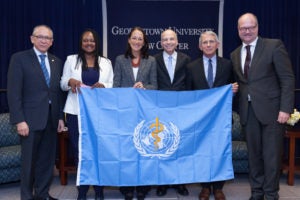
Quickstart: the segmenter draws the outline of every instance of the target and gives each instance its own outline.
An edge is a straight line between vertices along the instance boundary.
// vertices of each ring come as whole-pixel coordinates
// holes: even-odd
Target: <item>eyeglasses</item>
[[[256,29],[257,25],[249,27],[239,27],[239,30],[242,32],[246,32],[248,30],[250,32],[252,32]]]
[[[52,41],[54,39],[51,37],[39,35],[33,35],[31,36],[35,37],[40,41],[44,40],[48,41]]]
[[[202,44],[205,45],[217,43],[216,42],[215,40],[206,40],[208,41],[203,41]]]

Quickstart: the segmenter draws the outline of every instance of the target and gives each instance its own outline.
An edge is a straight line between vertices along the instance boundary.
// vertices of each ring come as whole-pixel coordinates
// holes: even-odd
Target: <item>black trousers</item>
[[[36,198],[44,199],[47,198],[53,175],[53,171],[55,162],[56,151],[57,133],[57,127],[53,127],[50,112],[49,110],[48,122],[44,130],[31,131],[29,126],[29,135],[25,137],[21,135],[21,182],[20,186],[21,194],[21,200],[26,200]]]
[[[282,158],[283,140],[284,129],[284,125],[280,124],[275,120],[270,124],[263,124],[258,120],[252,107],[250,102],[249,104],[248,109],[248,116],[247,123],[243,127],[243,131],[245,131],[248,151],[249,163],[249,179],[253,198],[261,198],[265,197],[267,199],[278,199],[279,197],[278,193]]]
[[[225,181],[217,181],[215,182],[211,182],[201,183],[201,184],[203,188],[207,188],[211,190],[211,189],[215,190],[217,189],[221,189],[221,191],[225,183]]]
[[[134,190],[136,190],[138,194],[140,192],[146,194],[150,191],[151,187],[149,186],[126,186],[124,187],[120,187],[120,191],[124,196],[127,193],[134,193]]]

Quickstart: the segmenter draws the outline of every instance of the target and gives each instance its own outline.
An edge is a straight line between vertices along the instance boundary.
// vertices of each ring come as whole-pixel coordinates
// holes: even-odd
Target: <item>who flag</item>
[[[83,88],[78,96],[80,105],[79,124],[79,163],[77,177],[77,185],[133,186],[144,185],[163,185],[219,181],[233,179],[231,136],[232,116],[232,97],[231,84],[221,87],[207,90],[174,92],[170,91],[147,90],[130,88],[95,89]]]

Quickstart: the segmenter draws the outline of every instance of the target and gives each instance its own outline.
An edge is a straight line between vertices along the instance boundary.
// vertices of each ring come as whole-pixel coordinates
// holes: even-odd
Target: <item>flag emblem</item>
[[[177,126],[171,122],[167,123],[163,121],[156,117],[156,119],[151,121],[146,122],[145,120],[141,121],[135,128],[133,137],[133,141],[136,149],[141,156],[148,157],[152,157],[165,158],[171,156],[178,148],[180,141],[180,132]]]

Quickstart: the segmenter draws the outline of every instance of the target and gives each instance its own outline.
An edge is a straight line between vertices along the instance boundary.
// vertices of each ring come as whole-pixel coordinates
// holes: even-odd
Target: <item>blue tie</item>
[[[171,82],[172,83],[173,82],[174,72],[172,62],[172,56],[169,56],[168,59],[168,66],[167,67]]]
[[[41,66],[45,79],[48,86],[49,88],[50,84],[50,79],[48,71],[46,67],[45,60],[46,55],[44,54],[43,54],[39,55],[39,56],[41,60]]]
[[[212,61],[213,60],[209,59],[208,66],[208,70],[207,79],[209,87],[212,88],[213,86],[213,70]]]

